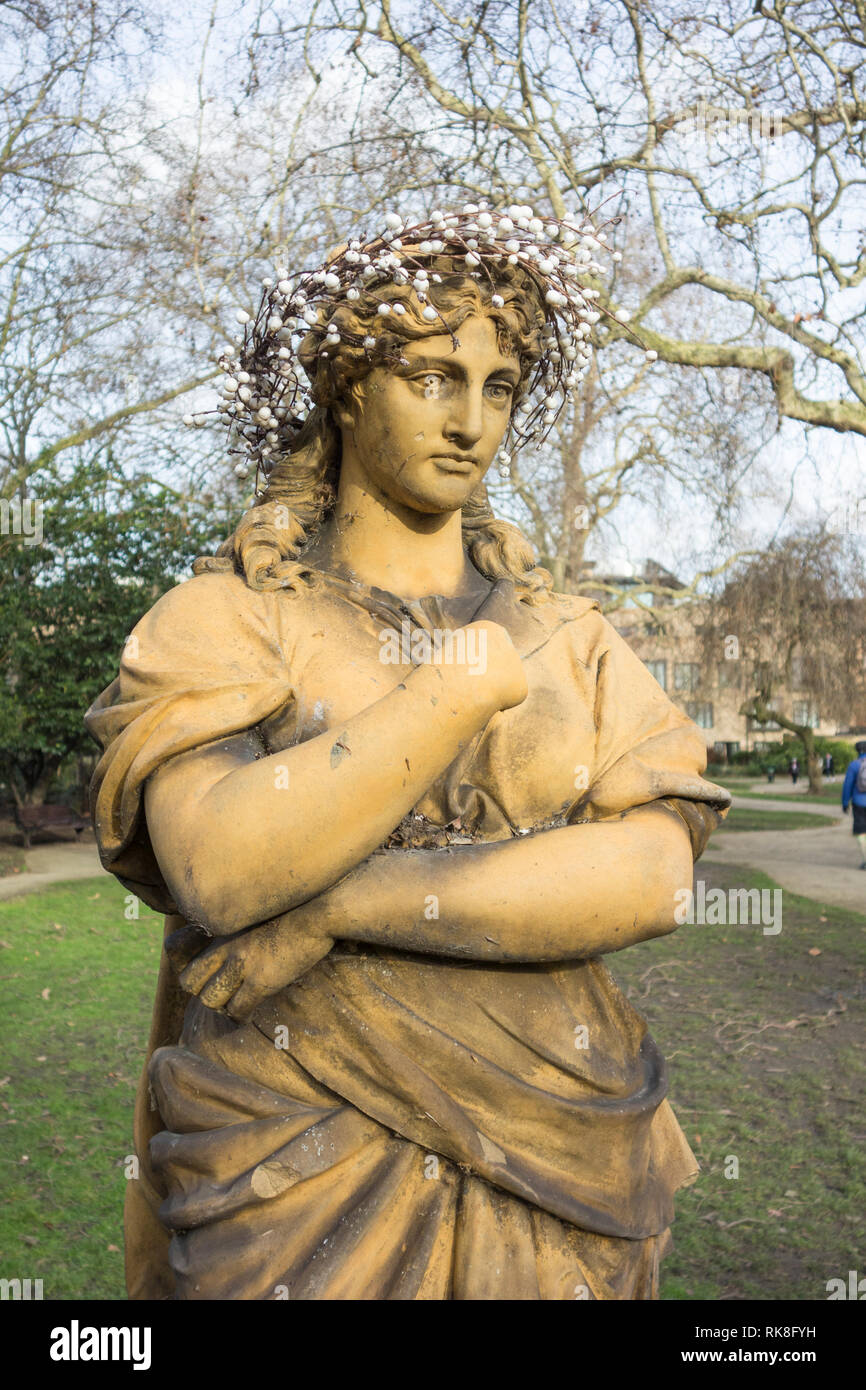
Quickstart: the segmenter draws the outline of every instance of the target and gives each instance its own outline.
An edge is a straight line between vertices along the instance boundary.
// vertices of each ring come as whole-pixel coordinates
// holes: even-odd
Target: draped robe
[[[183,994],[163,954],[147,1059],[136,1103],[135,1136],[141,1176],[129,1184],[126,1208],[127,1282],[131,1298],[250,1299],[644,1299],[657,1297],[659,1257],[668,1247],[675,1189],[694,1180],[698,1167],[667,1100],[665,1059],[599,957],[528,965],[457,959],[337,941],[323,960],[239,1023]],[[183,923],[152,850],[142,801],[146,779],[174,756],[247,730],[257,729],[269,754],[341,728],[352,713],[383,696],[409,668],[383,665],[383,650],[394,634],[451,629],[445,599],[409,601],[312,569],[292,588],[258,593],[236,574],[205,574],[177,586],[154,605],[127,642],[119,676],[88,710],[87,725],[104,750],[94,777],[95,824],[104,866],[176,928]],[[697,857],[730,803],[726,791],[704,780],[704,741],[590,600],[556,595],[535,605],[509,580],[500,580],[473,615],[504,624],[524,661],[529,693],[523,704],[495,715],[424,795],[381,852],[428,844],[442,854],[567,824],[604,820],[661,799],[680,814]]]

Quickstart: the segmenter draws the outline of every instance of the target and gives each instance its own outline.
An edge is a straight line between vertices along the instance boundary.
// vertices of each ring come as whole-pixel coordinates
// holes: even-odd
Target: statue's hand
[[[465,635],[463,648],[455,647],[455,660],[445,662],[436,668],[458,700],[465,698],[483,705],[492,713],[519,705],[526,697],[528,688],[524,665],[507,631],[500,623],[482,619],[457,630]]]
[[[215,1009],[224,1009],[231,1017],[241,1021],[247,1019],[261,1001],[302,976],[330,951],[334,939],[301,924],[300,909],[230,937],[217,939],[181,971],[180,983],[187,992],[197,995],[206,1006]]]

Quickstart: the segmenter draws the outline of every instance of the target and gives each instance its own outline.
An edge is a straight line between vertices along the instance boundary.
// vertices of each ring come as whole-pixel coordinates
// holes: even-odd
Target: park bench
[[[90,827],[90,818],[66,806],[57,804],[16,807],[14,813],[16,823],[23,836],[24,847],[29,849],[33,832],[39,830],[53,830],[63,828],[73,828],[78,839],[82,830]]]

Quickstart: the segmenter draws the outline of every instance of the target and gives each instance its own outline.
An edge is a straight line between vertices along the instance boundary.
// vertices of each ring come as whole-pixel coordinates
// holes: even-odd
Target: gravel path
[[[705,858],[710,861],[744,865],[765,872],[783,888],[822,903],[844,908],[866,915],[866,871],[859,870],[860,856],[859,846],[851,834],[851,816],[842,814],[841,805],[805,801],[798,796],[796,809],[834,817],[835,824],[815,829],[717,832],[711,839]],[[768,799],[760,801],[734,796],[733,806],[751,810],[791,810],[791,800]]]
[[[25,853],[26,869],[18,874],[11,874],[0,879],[0,900],[42,889],[54,883],[78,879],[105,877],[105,872],[101,866],[96,845],[92,843],[80,843],[58,841],[35,846]]]

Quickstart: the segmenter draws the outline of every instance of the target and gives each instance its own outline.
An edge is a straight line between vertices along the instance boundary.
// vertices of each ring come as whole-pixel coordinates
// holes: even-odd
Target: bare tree
[[[810,790],[821,791],[821,769],[815,746],[815,724],[819,718],[849,725],[856,723],[866,695],[863,660],[866,655],[866,581],[862,561],[849,537],[820,528],[775,542],[761,557],[742,563],[702,614],[708,668],[718,661],[727,644],[735,642],[745,699],[739,712],[761,725],[773,723],[801,738],[806,754]],[[804,708],[796,718],[793,695]]]
[[[148,53],[160,38],[158,13],[129,0],[62,0],[50,6],[25,0],[0,11],[4,85],[0,119],[0,496],[22,491],[28,478],[61,456],[98,459],[110,449],[125,469],[194,474],[198,488],[220,459],[220,439],[209,430],[177,440],[182,396],[210,389],[220,349],[236,330],[235,313],[253,307],[278,256],[298,265],[324,252],[344,230],[346,219],[363,216],[395,185],[405,188],[413,175],[399,151],[382,160],[389,118],[377,109],[360,110],[351,80],[322,93],[302,63],[287,69],[280,84],[258,82],[255,65],[227,60],[216,3],[188,52],[183,102],[161,103]]]
[[[598,368],[554,448],[520,461],[502,503],[517,509],[564,589],[578,586],[587,538],[629,497],[675,506],[679,488],[688,487],[737,549],[732,520],[747,465],[779,419],[862,433],[864,400],[858,359],[864,253],[851,209],[863,176],[862,105],[852,64],[862,49],[862,15],[812,0],[742,14],[731,4],[712,17],[696,16],[684,0],[650,5],[624,0],[456,0],[452,6],[403,0],[315,0],[305,11],[264,0],[226,28],[215,3],[185,57],[187,109],[165,109],[147,88],[147,49],[159,40],[158,23],[131,0],[62,0],[50,7],[24,0],[2,11],[6,97],[0,113],[0,307],[2,314],[0,488],[8,494],[51,457],[112,450],[129,465],[210,472],[219,458],[218,440],[207,431],[178,443],[179,397],[210,382],[218,349],[234,330],[234,311],[252,307],[281,247],[295,265],[320,254],[352,224],[374,221],[387,203],[462,196],[529,199],[555,215],[600,206],[626,219],[611,235],[626,255],[599,291]],[[632,326],[663,360],[650,372],[625,341],[627,308]]]
[[[522,512],[521,521],[560,589],[571,592],[586,586],[586,544],[591,535],[615,522],[617,510],[625,499],[636,499],[654,508],[664,531],[688,505],[696,510],[713,538],[710,571],[743,554],[743,533],[739,522],[744,503],[741,484],[775,428],[766,393],[759,380],[738,373],[673,370],[650,391],[643,370],[611,361],[601,370],[594,364],[571,411],[565,416],[551,447],[515,464],[511,481]],[[653,595],[666,602],[671,597],[663,584],[648,581],[644,593],[648,620],[654,620]],[[601,585],[613,608],[623,596],[620,586]],[[706,574],[703,570],[681,587],[693,595]]]
[[[725,0],[706,15],[684,0],[452,0],[313,0],[303,15],[275,0],[260,0],[251,44],[259,71],[274,74],[302,61],[318,83],[350,59],[391,118],[390,150],[406,149],[416,159],[413,187],[436,198],[527,199],[554,216],[603,207],[616,224],[625,259],[599,291],[599,377],[567,427],[558,460],[523,462],[513,481],[531,530],[565,584],[576,570],[587,535],[573,519],[608,517],[621,498],[664,474],[696,480],[687,411],[663,441],[658,416],[672,422],[671,399],[702,399],[704,442],[718,437],[730,507],[753,447],[731,460],[732,450],[763,433],[768,404],[780,423],[866,435],[866,381],[862,357],[866,255],[858,207],[866,171],[863,80],[866,9],[816,0],[744,6]],[[627,336],[625,306],[630,327],[667,367],[629,383],[616,350]],[[732,422],[721,398],[717,376],[756,420]],[[700,374],[704,382],[683,394],[684,378]],[[559,497],[551,529],[551,488]]]
[[[649,4],[639,0],[492,0],[488,3],[418,4],[410,0],[315,0],[301,24],[283,6],[264,1],[255,38],[263,54],[301,45],[312,70],[347,48],[368,73],[385,64],[435,119],[433,131],[421,117],[401,131],[405,142],[442,150],[436,177],[471,193],[498,196],[519,181],[558,217],[571,202],[601,202],[617,185],[655,263],[632,321],[664,360],[688,366],[733,367],[766,375],[782,416],[866,435],[866,381],[858,352],[864,312],[862,296],[851,296],[866,277],[866,254],[856,210],[866,170],[863,79],[866,15],[861,2],[844,5],[808,0],[744,7],[729,0],[705,15],[679,0]],[[688,287],[701,292],[705,332],[682,339],[653,329],[654,311]],[[622,326],[606,321],[607,341],[624,335]]]
[[[130,198],[144,142],[123,86],[136,57],[154,41],[157,27],[141,6],[121,0],[66,0],[48,5],[26,0],[0,11],[3,82],[0,115],[0,489],[5,495],[23,487],[30,472],[58,453],[109,433],[119,422],[151,409],[189,387],[189,381],[149,390],[135,380],[129,362],[140,356],[135,311],[148,269],[135,261],[128,241],[118,237],[118,208]]]

